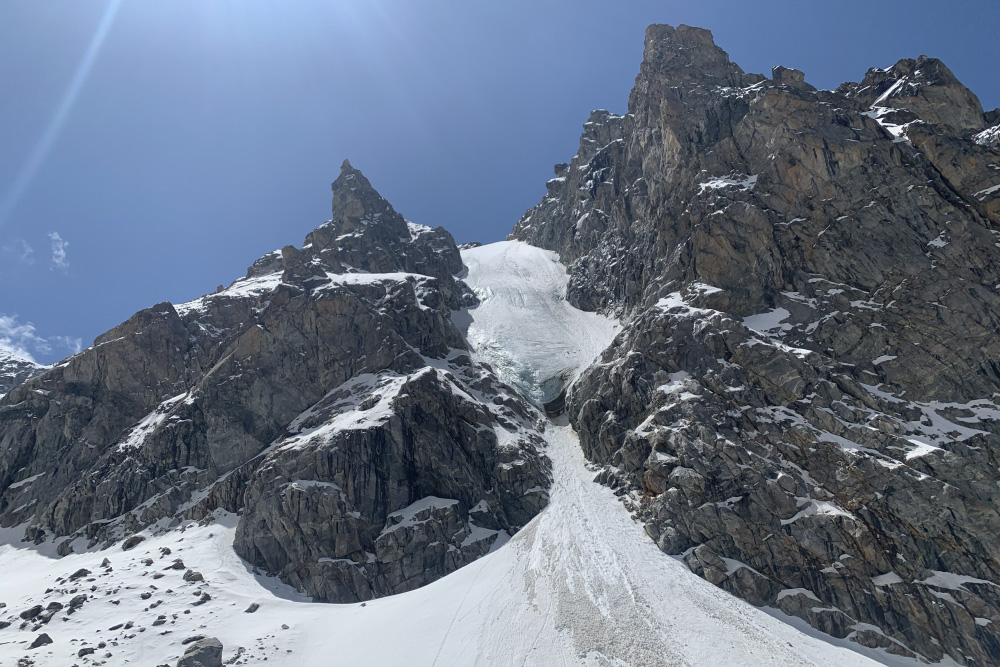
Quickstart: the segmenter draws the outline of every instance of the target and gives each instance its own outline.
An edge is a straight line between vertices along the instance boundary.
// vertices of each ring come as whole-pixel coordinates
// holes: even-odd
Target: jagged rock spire
[[[399,237],[407,235],[406,223],[403,218],[373,187],[361,171],[353,167],[348,160],[344,160],[339,177],[334,181],[331,187],[333,195],[331,221],[338,233],[345,233],[374,225],[387,227],[385,231]]]
[[[688,105],[708,102],[705,95],[693,97],[680,92],[690,89],[742,88],[763,80],[763,76],[744,73],[738,65],[730,61],[729,55],[715,44],[710,31],[683,25],[675,27],[663,24],[653,24],[646,31],[643,61],[629,100],[629,113],[637,115],[639,123],[656,124],[663,111],[662,106],[677,106],[676,113],[682,115],[689,112]],[[668,116],[676,115],[672,111]]]
[[[441,228],[432,230],[421,225],[411,225],[379,193],[362,173],[347,160],[342,163],[340,176],[332,183],[332,219],[317,228],[306,237],[305,245],[327,262],[350,267],[355,270],[374,272],[391,272],[404,271],[443,277],[452,275],[462,269],[461,259],[450,234]],[[414,239],[419,239],[419,243],[413,244]]]
[[[678,80],[704,79],[708,80],[721,79],[727,80],[730,85],[735,84],[744,73],[739,66],[731,62],[727,53],[716,45],[711,32],[705,29],[682,25],[675,27],[664,24],[655,24],[647,27],[644,49],[644,60],[640,79],[651,70],[661,73],[669,73],[671,79]]]

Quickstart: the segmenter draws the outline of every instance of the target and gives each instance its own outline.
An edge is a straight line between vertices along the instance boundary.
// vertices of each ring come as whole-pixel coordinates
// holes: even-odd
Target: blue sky
[[[300,244],[306,233],[328,217],[329,187],[343,158],[349,158],[406,218],[447,227],[459,242],[501,240],[524,211],[540,199],[553,165],[574,154],[581,126],[593,107],[623,112],[641,58],[643,30],[650,23],[690,24],[712,29],[717,42],[747,71],[768,72],[775,63],[805,70],[807,81],[826,89],[863,76],[866,69],[922,54],[940,57],[989,109],[1000,106],[1000,4],[993,0],[964,0],[960,3],[788,2],[517,0],[496,3],[431,0],[5,0],[0,6],[0,302],[0,344],[52,363],[149,304],[188,300],[238,278],[255,258],[284,244]]]

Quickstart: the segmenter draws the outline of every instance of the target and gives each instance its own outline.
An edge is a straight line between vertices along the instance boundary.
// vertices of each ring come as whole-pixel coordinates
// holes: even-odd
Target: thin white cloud
[[[46,338],[38,335],[34,325],[30,322],[21,322],[17,315],[7,315],[0,313],[0,348],[29,361],[35,362],[35,355],[48,355],[56,351],[63,351],[73,354],[78,353],[83,347],[81,339],[67,336],[54,336]]]
[[[34,326],[30,323],[19,323],[16,316],[0,315],[0,347],[17,356],[31,361],[35,361],[29,347],[37,349],[41,346],[48,347],[45,340],[37,336]]]
[[[48,339],[50,343],[54,344],[57,349],[64,349],[68,351],[70,355],[74,355],[83,350],[83,343],[82,339],[78,337],[60,336],[53,336]]]
[[[28,265],[33,265],[35,261],[34,256],[34,250],[30,244],[23,239],[15,239],[3,245],[2,251],[4,255],[11,258],[13,262]]]
[[[69,267],[69,262],[67,256],[67,250],[69,243],[63,239],[58,232],[50,232],[48,236],[51,242],[51,247],[52,255],[51,262],[52,268],[66,271]]]

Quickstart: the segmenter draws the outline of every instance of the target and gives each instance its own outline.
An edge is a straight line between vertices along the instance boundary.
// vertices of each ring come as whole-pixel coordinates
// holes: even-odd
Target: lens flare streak
[[[112,26],[122,0],[110,0],[92,38],[70,83],[48,125],[17,176],[0,203],[0,228],[2,228],[31,184],[59,136],[96,61],[102,46]]]

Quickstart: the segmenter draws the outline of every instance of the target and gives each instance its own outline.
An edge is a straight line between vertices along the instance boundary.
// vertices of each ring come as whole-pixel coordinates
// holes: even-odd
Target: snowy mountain
[[[868,71],[863,81],[822,92],[805,83],[803,73],[777,66],[770,77],[744,73],[700,28],[653,26],[647,32],[645,57],[625,116],[593,113],[572,162],[557,166],[546,197],[517,224],[512,238],[555,251],[569,267],[569,302],[583,309],[618,313],[624,332],[578,380],[568,398],[568,414],[589,459],[602,467],[600,478],[633,500],[649,534],[664,552],[682,557],[693,572],[758,606],[779,607],[824,632],[901,655],[971,664],[1000,664],[1000,514],[998,508],[1000,301],[1000,153],[985,140],[998,112],[984,114],[978,100],[939,60],[923,57]]]
[[[408,222],[346,161],[333,185],[332,218],[294,245],[264,255],[230,286],[186,304],[158,303],[98,338],[92,347],[11,389],[0,401],[0,663],[26,665],[173,665],[362,663],[376,665],[831,665],[1000,664],[1000,514],[998,510],[1000,299],[1000,155],[993,140],[998,120],[936,59],[905,60],[832,91],[816,91],[798,71],[776,67],[770,78],[742,72],[702,29],[652,25],[627,115],[594,112],[571,162],[557,166],[546,197],[520,220],[508,242],[458,249],[448,232]]]
[[[110,664],[148,664],[179,661],[186,647],[181,640],[212,634],[240,664],[324,664],[334,644],[341,660],[381,665],[435,665],[611,664],[824,665],[877,665],[870,657],[802,633],[774,611],[762,612],[693,576],[681,562],[661,554],[612,491],[594,482],[575,434],[563,418],[544,427],[544,453],[553,465],[549,503],[544,513],[479,561],[418,590],[360,604],[323,605],[272,578],[257,573],[233,552],[241,517],[221,510],[199,522],[185,522],[173,530],[143,532],[151,537],[132,546],[70,555],[52,564],[52,542],[35,549],[7,549],[0,557],[7,565],[0,574],[0,588],[18,602],[11,609],[40,610],[23,628],[44,630],[53,642],[32,655],[40,664],[69,665],[81,659]],[[554,349],[566,349],[581,335],[599,352],[619,329],[610,319],[570,307],[563,298],[567,272],[553,254],[516,241],[464,251],[469,285],[483,296],[479,303],[454,315],[483,342],[471,353],[476,359],[492,358],[502,349],[523,376],[541,377],[552,367],[572,375],[594,360],[585,353],[568,362],[529,353],[533,346],[547,341]],[[53,602],[72,608],[72,599],[92,588],[63,624],[41,623]],[[0,656],[18,657],[33,634],[26,632],[23,642],[0,645]],[[534,332],[527,346],[518,331]],[[380,640],[389,627],[395,641]]]
[[[0,348],[0,397],[9,391],[15,386],[43,372],[47,368],[32,361],[22,358],[7,350]]]

